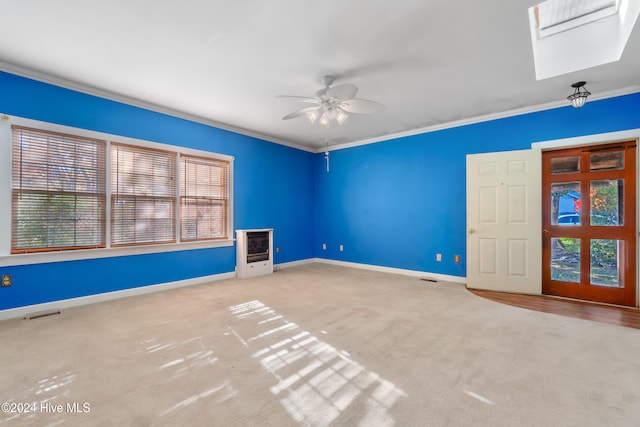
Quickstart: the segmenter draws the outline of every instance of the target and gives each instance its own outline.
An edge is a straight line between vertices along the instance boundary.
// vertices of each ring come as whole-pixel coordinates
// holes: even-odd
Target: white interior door
[[[467,155],[467,288],[531,294],[541,294],[541,262],[542,256],[541,233],[541,153],[539,149]]]

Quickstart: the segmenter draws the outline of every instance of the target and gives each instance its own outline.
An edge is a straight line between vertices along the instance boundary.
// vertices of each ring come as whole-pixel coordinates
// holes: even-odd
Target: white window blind
[[[176,153],[115,143],[111,147],[111,246],[167,243],[176,242],[175,222],[176,214]]]
[[[181,160],[180,210],[181,239],[184,241],[210,239],[228,239],[227,217],[229,192],[229,162],[225,161],[182,155]]]
[[[5,191],[11,191],[10,211],[4,216],[10,223],[10,253],[21,259],[20,254],[41,253],[23,258],[31,260],[66,260],[108,256],[109,252],[126,254],[161,252],[163,243],[169,249],[229,246],[231,240],[232,218],[232,157],[187,148],[131,139],[112,140],[112,135],[79,129],[77,134],[65,127],[17,118],[11,127],[11,153],[5,160],[11,171],[11,184]],[[95,251],[79,251],[75,249],[99,249]]]
[[[14,125],[12,129],[12,230],[11,253],[21,253],[105,247],[105,141],[28,128]]]

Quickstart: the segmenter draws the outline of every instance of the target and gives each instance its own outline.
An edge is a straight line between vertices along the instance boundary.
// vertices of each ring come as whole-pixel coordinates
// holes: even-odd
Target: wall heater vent
[[[236,263],[237,275],[240,279],[273,273],[273,229],[252,229],[250,230],[236,230],[236,248],[237,258]]]

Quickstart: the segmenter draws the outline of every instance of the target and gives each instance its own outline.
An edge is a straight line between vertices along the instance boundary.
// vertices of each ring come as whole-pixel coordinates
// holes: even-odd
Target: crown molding
[[[269,142],[316,154],[361,146],[448,129],[473,124],[547,110],[568,106],[565,100],[561,100],[537,105],[463,119],[386,135],[327,147],[313,148],[269,135],[230,125],[179,110],[141,100],[136,98],[65,79],[51,74],[33,70],[0,60],[0,70],[12,74],[76,91],[82,93],[141,108],[213,127]],[[590,102],[640,92],[640,85],[632,86],[591,96]]]
[[[270,142],[313,153],[314,149],[269,135],[263,134],[246,129],[230,125],[179,110],[146,101],[118,93],[109,91],[92,86],[65,79],[51,74],[33,70],[0,60],[0,70],[12,74],[86,94],[163,114],[232,132],[242,135]]]
[[[330,146],[328,148],[319,148],[315,149],[315,154],[367,145],[426,133],[427,133],[495,120],[511,117],[558,108],[571,106],[564,100],[557,101],[495,113],[468,118],[444,123],[391,134],[364,140]],[[635,85],[620,89],[606,92],[591,97],[590,102],[622,96],[640,92],[640,85]]]

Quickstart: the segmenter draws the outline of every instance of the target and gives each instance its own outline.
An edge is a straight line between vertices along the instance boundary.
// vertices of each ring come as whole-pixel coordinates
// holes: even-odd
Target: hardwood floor
[[[527,309],[607,323],[633,328],[640,329],[640,309],[607,305],[584,301],[580,301],[554,297],[544,295],[540,296],[526,295],[470,289],[468,290],[478,296],[498,302]]]

